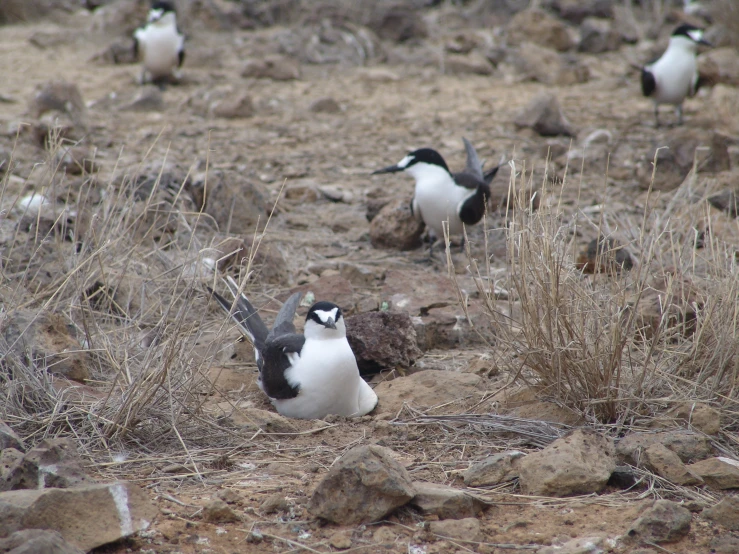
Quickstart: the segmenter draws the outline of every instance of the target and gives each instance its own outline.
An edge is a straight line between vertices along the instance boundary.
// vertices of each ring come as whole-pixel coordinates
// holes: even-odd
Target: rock
[[[659,443],[676,453],[683,463],[690,463],[710,457],[714,453],[709,438],[694,432],[681,430],[651,433],[643,432],[631,433],[620,439],[616,446],[616,453],[619,459],[626,463],[638,466],[643,462],[643,450],[653,444]]]
[[[58,531],[66,542],[73,546],[86,551],[123,538],[148,528],[157,512],[147,493],[132,483],[119,482],[110,484],[90,485],[68,489],[19,490],[0,493],[0,536],[6,536],[22,529],[45,529]]]
[[[203,509],[203,519],[207,522],[216,524],[223,523],[233,523],[241,520],[238,514],[224,501],[220,499],[210,501]]]
[[[79,88],[75,84],[60,80],[54,80],[40,85],[36,90],[28,105],[28,112],[31,117],[37,119],[48,112],[60,112],[69,116],[75,126],[86,127],[87,108]]]
[[[709,545],[711,554],[736,554],[739,550],[739,538],[728,534],[725,534],[716,536],[712,539]]]
[[[698,402],[684,402],[674,407],[665,414],[667,418],[673,418],[687,422],[693,428],[708,435],[715,435],[719,433],[721,426],[721,412],[713,408],[706,404]]]
[[[457,75],[464,75],[468,74],[479,75],[492,75],[494,68],[486,57],[475,52],[467,54],[455,54],[446,56],[444,60],[444,67],[445,73]]]
[[[55,161],[59,169],[69,175],[81,175],[85,173],[89,174],[99,171],[99,165],[94,161],[95,155],[95,151],[85,146],[76,146],[62,145],[55,154],[56,158]]]
[[[690,336],[696,329],[697,310],[703,308],[703,296],[700,288],[695,285],[690,277],[676,271],[655,274],[649,281],[648,286],[641,295],[637,309],[638,333],[645,337],[652,338],[661,329],[674,329],[686,337]],[[674,425],[674,419],[668,418],[658,418],[651,422],[655,425],[664,425],[666,419],[670,427]]]
[[[489,506],[482,500],[461,490],[446,486],[422,482],[414,482],[416,494],[410,503],[426,515],[436,515],[441,519],[456,519],[473,518]]]
[[[211,247],[215,252],[213,258],[218,260],[217,264],[219,271],[225,271],[230,268],[246,268],[251,256],[251,264],[248,270],[254,272],[253,278],[259,282],[280,285],[287,285],[290,279],[287,262],[277,246],[265,240],[258,241],[256,252],[252,251],[254,239],[253,234],[245,238],[229,236],[224,237]]]
[[[702,511],[701,516],[706,519],[722,526],[731,531],[739,531],[739,496],[735,495],[730,495],[725,497],[719,502],[713,506]]]
[[[165,107],[164,98],[163,94],[159,87],[150,84],[140,87],[131,101],[119,107],[121,111],[133,111],[137,112],[156,111],[163,111]]]
[[[0,452],[7,448],[13,448],[21,452],[25,452],[25,448],[21,439],[4,421],[0,420]]]
[[[214,116],[229,119],[247,118],[254,116],[255,110],[251,95],[244,93],[230,96],[222,100],[214,102],[211,106],[211,111]]]
[[[722,84],[734,86],[739,86],[739,53],[734,47],[713,48],[698,56],[698,66],[700,78],[713,85]]]
[[[587,82],[591,76],[588,67],[582,64],[577,57],[564,56],[551,49],[529,42],[524,42],[512,53],[512,62],[517,72],[527,79],[551,85],[565,86]]]
[[[535,554],[601,554],[608,551],[608,547],[606,538],[598,536],[590,536],[586,537],[576,538],[567,541],[561,544],[543,547],[537,550]],[[636,554],[632,550],[629,554]]]
[[[585,251],[580,253],[576,261],[576,267],[585,273],[591,274],[598,273],[617,274],[624,270],[632,270],[634,263],[632,257],[628,250],[612,239],[604,237],[597,239],[593,239],[588,245]]]
[[[398,201],[387,203],[371,221],[370,226],[370,240],[373,247],[399,250],[403,251],[415,249],[421,246],[421,238],[424,228],[424,222],[416,219],[411,213],[409,200],[396,200]]]
[[[661,543],[678,541],[690,532],[692,517],[690,511],[674,502],[666,500],[656,500],[652,507],[648,508],[638,519],[634,521],[627,532],[627,537],[642,543]]]
[[[60,533],[52,530],[34,529],[28,529],[17,531],[5,538],[0,538],[0,553],[17,554],[84,554],[82,550],[66,542]]]
[[[520,463],[524,456],[523,452],[513,450],[496,454],[472,465],[463,475],[465,485],[473,487],[496,485],[519,477],[519,469]]]
[[[702,485],[703,481],[698,475],[686,468],[678,456],[671,450],[658,442],[649,446],[644,452],[644,464],[646,468],[673,483],[683,486],[698,485]]]
[[[612,440],[588,429],[577,429],[552,443],[542,450],[528,455],[521,461],[519,469],[519,483],[524,493],[542,496],[564,496],[576,494],[588,494],[601,491],[607,483],[611,474],[615,468],[615,451]]]
[[[270,79],[276,81],[282,81],[297,80],[301,78],[300,64],[292,58],[280,55],[268,55],[261,59],[253,59],[246,62],[241,72],[241,77],[246,78],[255,78]]]
[[[617,50],[621,44],[621,36],[613,27],[611,23],[608,19],[603,19],[588,17],[584,21],[580,26],[580,38],[578,46],[578,50],[582,52],[594,54]]]
[[[568,50],[575,46],[566,26],[557,19],[538,9],[528,9],[518,13],[512,18],[507,27],[508,44],[515,46],[524,41],[530,40],[542,46],[563,52]]]
[[[268,433],[296,433],[298,430],[294,423],[288,418],[273,412],[252,407],[245,407],[241,408],[234,408],[227,417],[238,427],[249,430],[256,430],[260,429]]]
[[[26,453],[24,460],[34,465],[37,469],[38,480],[34,488],[69,488],[93,482],[85,473],[82,467],[82,461],[77,451],[76,442],[69,438],[58,438],[56,439],[46,439],[42,441],[35,447]]]
[[[222,170],[209,171],[208,175],[197,175],[193,178],[190,191],[197,206],[203,206],[197,202],[201,196],[204,204],[204,212],[213,217],[221,232],[228,233],[236,233],[242,235],[253,235],[256,224],[262,228],[266,222],[271,207],[260,187],[246,180],[236,172]]]
[[[632,466],[626,465],[617,465],[608,482],[608,486],[615,487],[621,489],[630,489],[637,483],[638,479],[637,475]]]
[[[24,454],[14,448],[5,448],[0,453],[0,492],[4,491],[26,489],[33,489],[37,488],[38,482],[38,467],[24,458]]]
[[[708,202],[715,208],[725,212],[731,217],[735,218],[739,216],[739,195],[734,190],[726,190],[707,198]]]
[[[739,462],[725,457],[716,457],[700,461],[686,467],[701,477],[709,488],[721,490],[739,488]]]
[[[338,102],[334,99],[330,97],[325,97],[317,100],[313,102],[310,106],[309,110],[314,113],[318,113],[337,114],[342,112],[341,108]]]
[[[616,7],[614,0],[555,0],[552,5],[557,11],[561,18],[578,25],[582,23],[587,17],[609,18],[613,16],[613,12]]]
[[[418,11],[410,6],[405,6],[401,4],[391,5],[387,8],[378,10],[372,19],[369,23],[369,28],[373,31],[382,39],[388,40],[397,43],[401,43],[411,41],[417,41],[428,36],[428,30],[423,18],[419,17]]]
[[[90,378],[90,360],[89,355],[72,335],[64,317],[53,312],[22,309],[14,312],[8,312],[1,328],[2,338],[6,343],[1,350],[5,352],[12,351],[20,360],[72,380],[82,382]]]
[[[383,412],[397,413],[406,403],[417,408],[428,408],[476,395],[481,391],[482,378],[473,374],[439,370],[423,370],[410,375],[379,383],[374,389],[379,398],[378,413]]]
[[[311,497],[308,509],[313,515],[341,525],[351,525],[378,521],[395,509],[404,505],[414,497],[416,492],[410,477],[404,467],[393,458],[391,450],[375,445],[353,447],[336,462],[318,485]]]
[[[276,493],[271,495],[260,504],[260,512],[265,515],[280,511],[284,512],[289,510],[289,505],[283,493]]]
[[[619,33],[623,41],[630,44],[634,44],[638,42],[642,36],[642,29],[637,21],[631,6],[618,4],[613,6],[613,26]]]
[[[412,320],[407,313],[387,312],[367,312],[346,318],[347,338],[356,358],[360,373],[375,373],[383,369],[408,368],[423,354],[417,346],[416,333]]]
[[[574,136],[574,130],[563,114],[557,98],[553,93],[542,93],[519,112],[515,119],[515,125],[520,128],[531,128],[542,136],[555,136],[559,135]]]
[[[482,533],[480,521],[475,518],[466,518],[462,519],[450,519],[438,521],[431,521],[429,524],[429,531],[434,534],[445,538],[456,539],[467,541],[474,541],[478,542],[482,540]]]
[[[345,550],[351,548],[352,542],[351,531],[337,531],[330,536],[328,540],[330,545],[335,548],[339,550]]]
[[[709,95],[707,109],[711,110],[714,115],[715,120],[719,126],[734,134],[739,134],[739,88],[723,84],[719,84],[714,86]],[[730,168],[734,169],[738,166],[733,164]]]

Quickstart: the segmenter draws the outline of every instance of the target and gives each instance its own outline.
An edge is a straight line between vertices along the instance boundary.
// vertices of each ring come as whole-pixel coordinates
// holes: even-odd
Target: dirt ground
[[[265,241],[278,247],[287,260],[291,286],[312,281],[316,273],[308,267],[348,262],[372,268],[375,280],[357,293],[380,301],[381,275],[389,269],[403,269],[422,277],[447,271],[441,259],[427,264],[425,249],[399,253],[371,248],[366,213],[367,197],[410,198],[414,184],[408,176],[369,176],[372,171],[396,162],[414,148],[429,146],[439,150],[453,169],[464,166],[463,136],[468,138],[488,165],[513,158],[535,169],[534,181],[543,179],[547,151],[563,152],[596,129],[608,129],[617,144],[606,178],[605,162],[571,170],[562,198],[573,209],[607,202],[624,216],[639,217],[642,191],[635,180],[635,157],[643,156],[664,130],[654,128],[651,103],[640,95],[637,75],[627,62],[644,60],[644,47],[627,46],[614,53],[580,57],[592,76],[587,83],[558,88],[520,80],[503,68],[491,76],[442,74],[437,66],[409,63],[383,64],[373,68],[303,64],[300,80],[241,79],[239,71],[256,43],[269,40],[271,30],[218,32],[201,29],[189,33],[183,84],[166,87],[163,111],[120,111],[111,100],[136,96],[139,66],[95,63],[89,60],[115,38],[91,31],[90,19],[64,16],[60,20],[4,26],[0,35],[0,92],[8,101],[0,102],[3,143],[12,147],[18,123],[24,121],[26,105],[38,85],[60,77],[77,85],[89,107],[89,142],[95,145],[103,184],[143,160],[156,166],[165,160],[187,173],[229,169],[260,188],[271,202],[277,199],[284,181],[286,190],[325,185],[352,194],[343,201],[282,199]],[[654,497],[647,490],[624,493],[613,489],[600,496],[560,499],[525,497],[509,486],[485,493],[494,503],[481,517],[484,540],[471,542],[433,537],[422,524],[429,519],[405,508],[382,523],[350,529],[318,523],[305,510],[310,493],[338,454],[357,444],[380,443],[396,451],[414,479],[462,486],[459,474],[471,462],[506,448],[493,436],[453,442],[456,436],[435,425],[391,427],[381,412],[354,421],[298,422],[299,434],[246,433],[240,446],[207,453],[225,461],[185,472],[175,465],[187,458],[150,455],[130,447],[121,460],[97,461],[90,467],[101,479],[126,478],[146,487],[162,512],[148,533],[98,550],[107,553],[140,552],[173,553],[332,552],[351,538],[347,552],[503,552],[596,534],[616,540]],[[513,125],[517,112],[540,92],[554,89],[579,138],[544,138]],[[213,89],[229,94],[250,93],[256,114],[244,119],[205,118],[193,106]],[[486,354],[484,347],[427,351],[416,367],[463,370]],[[223,367],[228,379],[243,380],[246,387],[228,400],[271,409],[254,386],[254,366],[241,354]],[[708,552],[710,542],[719,531],[696,518],[688,538],[654,551],[680,553]],[[220,494],[232,502],[244,520],[236,523],[205,523],[200,509]],[[687,123],[704,129],[721,128],[706,109],[707,92],[684,106]],[[30,175],[34,164],[44,162],[45,152],[20,136],[17,175]],[[290,287],[255,285],[251,291],[257,305]],[[204,300],[197,306],[208,306],[206,322],[216,334],[224,320],[217,307]],[[342,110],[338,113],[314,113],[309,107],[321,98],[333,98]],[[468,401],[479,412],[496,410],[495,401],[483,396]],[[287,502],[274,513],[264,513],[263,502],[276,494]],[[474,252],[481,256],[481,226],[471,232]],[[488,391],[501,387],[508,375],[490,377]],[[585,245],[596,233],[586,226],[577,241]],[[565,170],[560,159],[550,170],[561,178]],[[47,47],[34,46],[28,39],[45,36]],[[505,269],[505,259],[493,257],[493,268]],[[254,229],[231,229],[232,233],[250,236]],[[503,221],[491,215],[491,228]],[[229,339],[239,336],[230,328]]]

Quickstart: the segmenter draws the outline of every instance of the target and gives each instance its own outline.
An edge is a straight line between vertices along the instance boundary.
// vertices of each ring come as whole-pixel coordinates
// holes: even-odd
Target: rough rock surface
[[[0,452],[6,448],[13,448],[22,452],[25,450],[22,440],[18,436],[4,421],[0,420]]]
[[[603,489],[615,467],[614,448],[612,440],[588,429],[577,429],[558,439],[542,450],[528,455],[521,461],[519,482],[523,491],[527,494],[546,496],[565,496],[575,494],[589,494]]]
[[[220,231],[227,233],[232,232],[244,235],[252,235],[258,222],[261,227],[265,224],[271,208],[259,187],[245,180],[238,173],[229,171],[210,171],[207,177],[207,187],[205,176],[195,176],[190,188],[195,198],[200,190],[206,191],[203,196],[204,211],[214,219],[218,226]]]
[[[541,10],[535,9],[530,9],[517,13],[509,23],[507,31],[509,44],[517,45],[526,40],[534,40],[537,44],[563,52],[572,48],[574,44],[565,24]]]
[[[424,514],[435,515],[442,519],[453,519],[474,518],[481,511],[487,508],[487,504],[482,500],[464,491],[443,485],[421,482],[414,482],[416,494],[409,504],[417,508]]]
[[[587,17],[580,26],[580,38],[578,46],[579,51],[593,54],[616,50],[620,47],[622,38],[619,32],[614,29],[611,21],[607,19]]]
[[[421,245],[421,236],[425,227],[423,222],[416,219],[411,213],[409,201],[401,199],[385,205],[372,219],[370,226],[370,240],[373,247],[378,248],[394,249],[403,251],[415,249]]]
[[[46,529],[58,531],[69,544],[86,551],[120,539],[147,528],[158,512],[152,504],[147,493],[132,483],[119,482],[111,484],[91,485],[67,489],[18,490],[0,493],[0,536],[6,536],[23,529]]]
[[[511,480],[519,476],[519,466],[525,454],[519,451],[506,451],[489,457],[471,466],[463,475],[464,483],[468,486],[476,487],[494,485]]]
[[[83,554],[83,550],[68,543],[59,532],[51,530],[33,529],[28,529],[17,531],[5,538],[0,538],[0,553],[17,554]]]
[[[474,395],[480,392],[481,378],[473,374],[439,370],[423,370],[410,375],[379,383],[374,389],[379,398],[378,413],[385,412],[395,413],[401,409],[404,403],[420,408],[428,408]]]
[[[687,469],[700,476],[705,482],[707,486],[713,489],[739,489],[739,462],[725,457],[716,457],[703,460],[687,466]]]
[[[530,42],[524,42],[511,54],[511,60],[518,74],[527,79],[550,85],[564,86],[587,82],[590,78],[590,70],[576,58],[561,54],[549,48]]]
[[[735,495],[731,495],[723,498],[720,502],[709,508],[704,509],[701,514],[702,517],[720,525],[732,531],[739,531],[739,496]]]
[[[683,463],[690,463],[710,457],[714,452],[707,437],[691,431],[677,430],[652,433],[643,432],[631,433],[619,440],[616,447],[616,452],[619,459],[628,464],[635,465],[642,463],[644,449],[655,443],[662,444],[677,454]]]
[[[565,117],[563,113],[556,95],[552,93],[542,93],[534,99],[518,113],[515,119],[515,125],[520,128],[530,128],[543,136],[555,136],[559,135],[574,136],[574,130]]]
[[[231,506],[229,506],[224,500],[218,499],[212,501],[203,508],[203,517],[207,522],[214,523],[230,523],[239,521],[241,519]]]
[[[417,346],[416,333],[412,320],[407,313],[389,312],[367,312],[346,318],[347,338],[356,358],[360,373],[369,373],[376,372],[382,369],[408,368],[423,354]]]
[[[429,530],[432,534],[453,539],[457,539],[471,541],[480,541],[482,537],[481,525],[479,520],[475,518],[465,518],[463,519],[450,519],[438,521],[431,521],[429,525]]]
[[[375,445],[353,447],[334,464],[312,494],[308,509],[314,515],[335,523],[345,525],[374,522],[381,519],[393,510],[404,505],[414,497],[416,492],[410,477],[404,467],[394,459],[391,450]]]
[[[692,517],[690,511],[674,502],[666,500],[657,500],[652,507],[648,508],[631,526],[626,534],[631,539],[641,542],[664,543],[679,540],[690,532]]]
[[[703,484],[703,479],[684,465],[677,454],[660,443],[655,443],[646,448],[644,452],[644,465],[649,469],[658,475],[676,484],[684,486]]]
[[[81,459],[77,453],[75,442],[67,437],[57,439],[46,439],[25,454],[13,448],[3,449],[0,453],[0,491],[9,490],[47,488],[68,488],[87,483],[91,481],[84,472],[81,466]]]
[[[720,431],[721,423],[721,415],[719,411],[706,404],[698,402],[685,402],[673,408],[664,415],[684,421],[697,430],[708,435],[716,435]]]

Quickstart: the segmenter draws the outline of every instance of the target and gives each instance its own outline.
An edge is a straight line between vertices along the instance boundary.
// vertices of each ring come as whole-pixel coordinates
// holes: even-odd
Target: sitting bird
[[[653,99],[656,124],[659,127],[659,104],[666,104],[675,105],[678,117],[678,124],[682,124],[683,120],[682,105],[686,97],[694,95],[697,90],[699,77],[697,68],[696,53],[699,44],[710,45],[703,37],[703,32],[698,28],[684,23],[674,31],[670,39],[668,47],[660,58],[642,68],[641,75],[641,83],[643,95]]]
[[[396,164],[373,172],[373,175],[405,171],[415,178],[415,190],[411,205],[411,211],[416,218],[423,221],[432,236],[430,256],[433,248],[433,238],[443,239],[443,222],[448,221],[448,235],[458,235],[462,233],[464,225],[473,225],[479,222],[485,213],[490,193],[489,185],[498,170],[498,166],[484,174],[481,163],[473,146],[467,139],[463,138],[467,156],[466,168],[461,172],[452,174],[442,156],[435,150],[428,148],[419,149],[411,152]]]
[[[180,78],[179,69],[183,64],[185,55],[184,48],[184,36],[178,31],[175,8],[169,1],[155,1],[150,9],[146,25],[136,30],[134,34],[134,52],[136,57],[142,61],[143,68],[141,78],[141,83],[151,82],[160,84],[171,80]]]
[[[305,321],[304,334],[298,334],[292,322],[302,294],[296,292],[284,303],[277,316],[272,329],[268,329],[247,297],[239,291],[236,282],[229,277],[226,283],[235,300],[231,302],[213,290],[208,289],[224,310],[230,314],[253,345],[259,373],[258,386],[269,398],[279,413],[287,417],[303,419],[319,419],[331,414],[352,417],[367,415],[377,406],[378,398],[374,391],[360,376],[355,356],[347,340],[345,323],[340,307],[333,303],[325,301],[316,302],[309,310]]]

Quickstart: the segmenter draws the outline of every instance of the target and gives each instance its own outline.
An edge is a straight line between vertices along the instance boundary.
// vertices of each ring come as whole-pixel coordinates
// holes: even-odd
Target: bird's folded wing
[[[299,387],[289,383],[285,376],[285,371],[291,367],[297,356],[299,356],[305,342],[305,336],[297,334],[283,334],[267,342],[263,351],[264,362],[261,369],[261,378],[262,388],[269,397],[275,399],[286,399],[295,398],[299,391]]]
[[[253,306],[243,294],[238,294],[238,289],[236,290],[234,303],[228,300],[212,289],[208,288],[209,292],[211,293],[225,311],[231,316],[258,351],[262,350],[266,341],[269,332],[256,310]],[[232,289],[230,283],[228,288]]]

